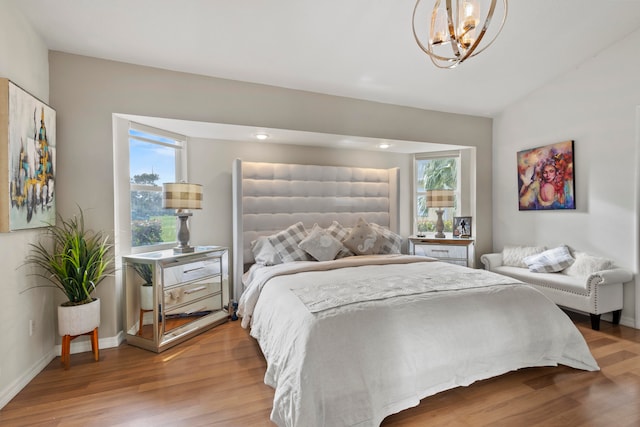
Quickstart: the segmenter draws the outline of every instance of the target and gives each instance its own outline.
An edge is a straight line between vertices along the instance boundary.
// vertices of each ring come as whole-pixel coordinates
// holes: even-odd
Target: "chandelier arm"
[[[460,58],[461,54],[458,45],[457,38],[455,32],[455,27],[453,19],[451,3],[452,0],[446,0],[446,8],[447,12],[448,26],[450,38],[450,42],[452,50],[454,54],[455,58]]]
[[[473,57],[482,52],[492,45],[495,40],[502,30],[506,21],[508,10],[508,0],[503,0],[504,9],[504,13],[499,27],[496,33],[493,38],[486,45],[469,56],[469,57]],[[483,35],[489,25],[490,19],[491,21],[492,16],[488,16],[482,31]],[[493,9],[495,9],[495,0],[492,3],[492,8],[491,15],[493,15]]]
[[[421,42],[417,34],[415,26],[416,11],[421,0],[417,0],[414,9],[412,17],[412,29],[414,38],[420,49],[429,56],[434,64],[439,68],[451,68],[457,64],[458,60],[457,58],[444,57],[439,55],[432,51],[430,45],[426,46]],[[434,60],[439,60],[445,62],[457,62],[451,66],[442,66]]]
[[[476,39],[472,45],[466,50],[464,54],[460,60],[461,63],[468,58],[472,57],[484,50],[488,45],[478,51],[474,54],[474,52],[481,42],[486,32],[492,18],[495,10],[496,0],[491,0],[490,6],[485,20],[482,28]]]

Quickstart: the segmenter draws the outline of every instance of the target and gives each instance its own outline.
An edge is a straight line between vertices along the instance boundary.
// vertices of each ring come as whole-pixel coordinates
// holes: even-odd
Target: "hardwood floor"
[[[266,364],[256,343],[237,322],[230,322],[206,332],[178,346],[158,354],[124,344],[117,348],[100,350],[100,362],[93,361],[91,352],[71,355],[71,368],[65,372],[58,357],[0,411],[0,426],[270,426],[269,415],[274,391],[263,383]],[[382,426],[640,426],[640,330],[603,323],[601,331],[591,331],[588,317],[572,316],[601,367],[601,372],[586,372],[565,367],[534,368],[522,370],[441,393],[423,400],[419,406],[388,417]]]

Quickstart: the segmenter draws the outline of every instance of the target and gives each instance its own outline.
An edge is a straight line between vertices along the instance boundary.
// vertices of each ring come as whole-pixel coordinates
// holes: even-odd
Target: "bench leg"
[[[621,315],[621,311],[623,310],[616,310],[612,312],[612,322],[614,325],[618,325],[620,323]]]
[[[592,329],[598,331],[596,330],[600,330],[600,314],[590,314],[591,324]]]

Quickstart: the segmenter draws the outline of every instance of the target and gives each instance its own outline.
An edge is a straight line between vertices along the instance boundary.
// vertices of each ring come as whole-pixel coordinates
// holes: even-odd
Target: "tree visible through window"
[[[176,218],[172,210],[162,208],[162,182],[180,182],[180,156],[183,142],[152,134],[130,129],[129,133],[130,171],[131,240],[131,246],[135,247],[155,245],[176,241]]]
[[[456,200],[455,204],[458,205],[457,196],[459,194],[458,183],[458,157],[422,158],[416,157],[415,163],[416,179],[415,209],[416,221],[416,232],[434,232],[437,218],[434,208],[428,208],[426,201],[426,191],[430,190],[445,189],[454,190],[456,196]],[[455,216],[457,211],[457,206],[450,208],[443,208],[444,212],[443,217],[445,232],[452,232],[453,228],[453,216]]]

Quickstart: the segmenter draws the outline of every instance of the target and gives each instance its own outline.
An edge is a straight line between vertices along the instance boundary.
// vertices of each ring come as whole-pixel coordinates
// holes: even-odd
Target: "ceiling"
[[[83,55],[179,71],[440,111],[494,117],[511,104],[557,76],[579,67],[583,62],[640,27],[640,0],[511,0],[504,30],[489,49],[452,70],[437,69],[415,44],[411,29],[411,17],[415,0],[248,0],[240,1],[218,0],[11,0],[42,37],[49,49]]]

